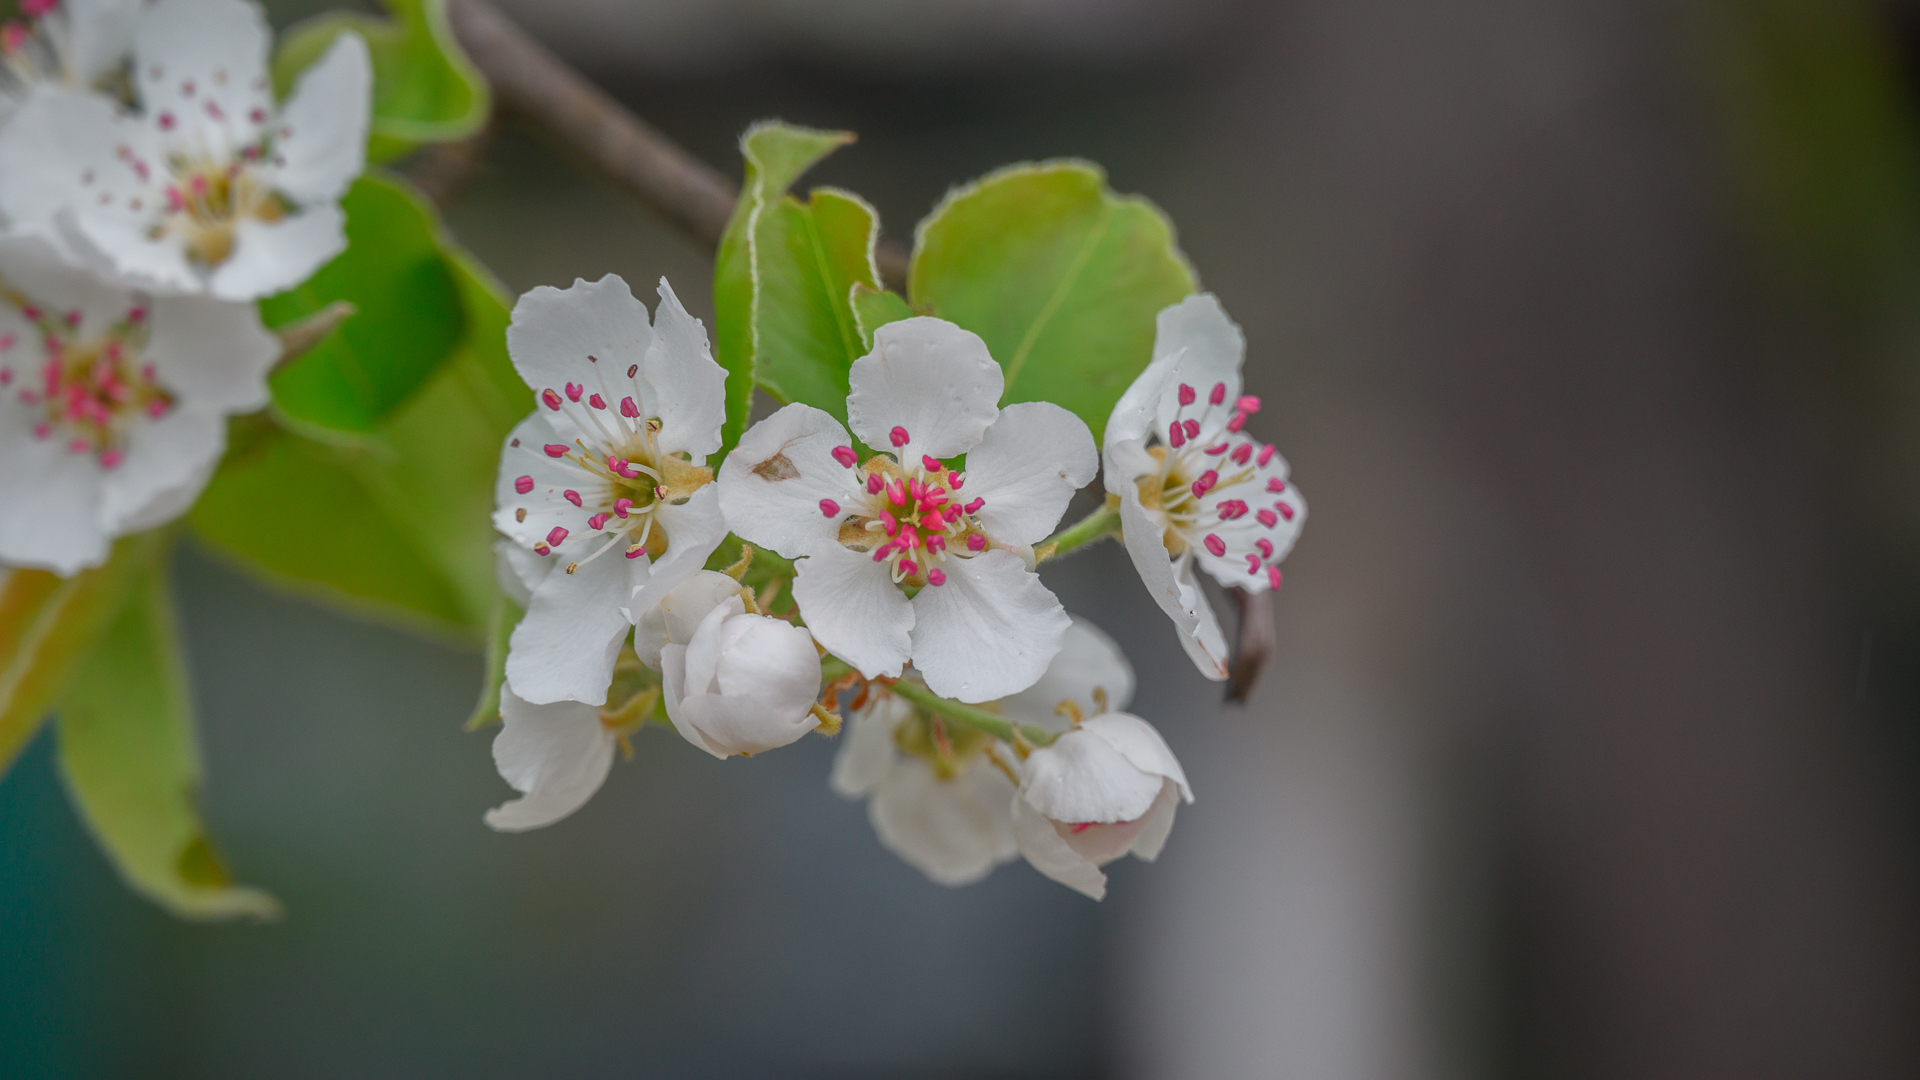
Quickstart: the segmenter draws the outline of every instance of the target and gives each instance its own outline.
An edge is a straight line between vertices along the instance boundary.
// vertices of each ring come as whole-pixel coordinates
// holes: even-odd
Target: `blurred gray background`
[[[728,0],[520,0],[508,5],[530,28],[708,161],[737,173],[736,133],[763,116],[862,132],[807,180],[862,191],[899,239],[949,186],[1021,158],[1084,155],[1170,211],[1199,274],[1249,332],[1249,387],[1268,402],[1255,426],[1287,454],[1314,511],[1278,602],[1280,652],[1247,708],[1221,709],[1114,548],[1047,571],[1066,604],[1114,632],[1141,670],[1136,710],[1162,727],[1198,790],[1159,864],[1117,863],[1109,900],[1096,906],[1016,864],[961,892],[934,887],[880,849],[859,807],[827,792],[827,740],[724,765],[655,730],[576,818],[530,836],[492,835],[478,815],[505,797],[483,735],[462,735],[478,658],[288,601],[189,550],[177,566],[208,760],[207,815],[236,872],[285,901],[288,919],[263,927],[183,927],[121,890],[64,805],[45,738],[0,784],[0,1069],[13,1076],[1286,1077],[1904,1077],[1916,1074],[1915,734],[1920,712],[1920,305],[1915,13],[1902,3],[1306,0],[1238,5],[1221,0]],[[663,274],[710,319],[708,256],[508,122],[446,212],[452,230],[515,290],[616,271],[638,286]]]

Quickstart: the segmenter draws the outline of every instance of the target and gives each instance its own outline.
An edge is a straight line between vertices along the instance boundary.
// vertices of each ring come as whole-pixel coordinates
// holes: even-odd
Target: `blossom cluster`
[[[186,511],[207,482],[225,447],[226,416],[267,404],[266,376],[283,351],[253,301],[300,283],[346,247],[339,199],[363,166],[372,77],[366,44],[344,33],[280,104],[268,80],[269,30],[260,9],[244,0],[22,0],[20,20],[0,25],[0,463],[0,564],[72,573],[104,561],[114,537],[160,525]]]
[[[865,799],[881,842],[937,883],[967,884],[1019,854],[1044,874],[1096,899],[1105,893],[1104,864],[1124,854],[1155,859],[1190,788],[1176,756],[1149,721],[1128,712],[1136,678],[1117,644],[1090,623],[1067,613],[1036,571],[1073,496],[1104,471],[1108,521],[1204,676],[1226,677],[1226,645],[1194,571],[1254,592],[1275,588],[1306,511],[1281,456],[1245,431],[1261,404],[1240,392],[1244,337],[1211,295],[1196,295],[1160,313],[1153,360],[1116,406],[1101,449],[1080,417],[1047,401],[1001,405],[1006,379],[982,339],[958,325],[924,315],[882,325],[850,370],[844,418],[804,403],[789,403],[748,428],[722,460],[726,372],[713,359],[705,331],[662,279],[653,316],[618,276],[523,295],[508,327],[509,354],[537,403],[503,445],[495,517],[503,587],[526,608],[506,655],[495,763],[520,796],[485,815],[495,829],[518,831],[551,824],[581,807],[607,778],[616,749],[658,709],[687,741],[717,758],[761,753],[849,725],[830,782],[842,796]],[[791,581],[744,584],[753,547],[725,573],[707,567],[729,534],[792,561]]]

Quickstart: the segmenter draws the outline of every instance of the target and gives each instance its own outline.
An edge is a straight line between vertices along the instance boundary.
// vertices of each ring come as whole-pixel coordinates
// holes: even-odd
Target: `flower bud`
[[[1159,733],[1148,722],[1125,712],[1095,716],[1028,756],[1022,767],[1020,788],[1012,809],[1015,836],[1021,852],[1038,871],[1096,900],[1104,896],[1106,879],[1099,867],[1129,852],[1147,862],[1156,858],[1168,837],[1179,799],[1193,800],[1181,767]]]
[[[655,628],[643,627],[636,630],[636,651],[645,659],[649,650],[641,641],[666,636],[666,644],[657,646],[667,714],[682,737],[717,757],[756,753],[786,745],[818,726],[811,710],[820,686],[819,656],[808,632],[781,619],[746,613],[739,585],[723,575],[703,573],[669,593],[659,606],[665,610]],[[722,579],[731,592],[725,592],[715,578]]]

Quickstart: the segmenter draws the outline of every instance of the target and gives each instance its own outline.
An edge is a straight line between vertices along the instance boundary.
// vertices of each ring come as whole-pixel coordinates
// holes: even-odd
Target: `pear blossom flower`
[[[809,632],[786,621],[747,611],[742,586],[726,574],[703,570],[671,591],[636,627],[635,648],[641,659],[661,672],[666,711],[676,730],[690,743],[720,759],[736,754],[749,755],[788,745],[819,725],[812,711],[820,686],[820,659]]]
[[[1050,402],[997,406],[1005,378],[979,337],[948,322],[922,316],[889,324],[876,331],[873,351],[855,361],[850,370],[849,425],[864,444],[881,450],[862,461],[848,432],[827,412],[798,403],[786,406],[749,430],[720,470],[720,503],[735,534],[799,561],[792,591],[807,624],[821,644],[869,677],[898,675],[910,660],[934,692],[969,703],[999,698],[1032,684],[1058,649],[1069,618],[1032,568],[1031,546],[1055,527],[1074,491],[1092,480],[1099,463],[1086,424]],[[964,467],[948,463],[964,454]]]
[[[866,700],[854,709],[830,779],[832,790],[846,798],[869,797],[868,816],[883,846],[938,884],[955,887],[972,883],[1019,855],[1010,811],[1016,788],[1005,772],[1012,757],[977,730],[959,725],[939,725],[903,698],[870,685]],[[996,703],[999,712],[1012,722],[1057,727],[1063,701],[1088,714],[1123,707],[1131,700],[1135,674],[1116,644],[1089,622],[1074,616],[1058,653],[1035,685]]]
[[[25,0],[18,6],[22,20],[0,24],[0,124],[37,85],[47,84],[77,91],[101,91],[126,69],[144,0]]]
[[[0,133],[0,160],[10,163],[0,179],[0,210],[15,230],[49,238],[89,264],[146,289],[248,301],[295,286],[345,248],[344,216],[337,202],[363,167],[372,78],[367,46],[357,35],[345,32],[303,76],[284,105],[276,105],[267,73],[271,34],[258,7],[243,0],[157,0],[137,22],[131,80],[142,111],[130,116],[99,95],[38,87]]]
[[[506,335],[513,364],[537,396],[536,410],[511,432],[503,449],[494,523],[500,534],[554,566],[531,587],[526,615],[510,639],[507,677],[518,696],[537,705],[565,700],[603,704],[617,654],[631,626],[675,586],[698,572],[727,532],[705,458],[720,447],[725,373],[711,357],[703,325],[684,310],[663,278],[655,323],[622,279],[611,274],[594,283],[579,281],[566,290],[542,286],[521,297]]]
[[[255,306],[195,297],[148,297],[101,280],[64,263],[43,242],[25,237],[0,238],[0,463],[0,563],[70,574],[104,561],[114,537],[160,525],[186,511],[206,484],[224,449],[227,415],[261,408],[269,401],[265,377],[280,353],[279,341],[262,326]]]
[[[1095,900],[1103,899],[1107,879],[1099,867],[1129,852],[1146,862],[1157,858],[1171,830],[1178,801],[1194,799],[1180,765],[1158,732],[1143,719],[1125,712],[1112,712],[1086,719],[1045,747],[1033,750],[1022,764],[1019,791],[1010,811],[1018,848],[1032,866],[1043,874]]]
[[[502,727],[491,748],[498,772],[521,796],[485,813],[484,822],[496,831],[521,832],[550,825],[576,812],[601,787],[609,773],[621,730],[602,721],[603,708],[571,700],[539,705],[527,702],[515,693],[509,681],[501,687],[500,708]]]
[[[1197,565],[1221,584],[1257,592],[1282,585],[1279,563],[1293,547],[1306,518],[1306,503],[1288,478],[1288,463],[1270,446],[1245,433],[1244,425],[1261,407],[1257,398],[1240,394],[1245,338],[1211,294],[1198,294],[1159,312],[1152,362],[1116,404],[1105,433],[1105,485],[1119,499],[1123,541],[1135,567],[1162,609],[1175,622],[1187,651],[1203,675],[1226,679],[1229,652],[1224,634],[1193,572]]]

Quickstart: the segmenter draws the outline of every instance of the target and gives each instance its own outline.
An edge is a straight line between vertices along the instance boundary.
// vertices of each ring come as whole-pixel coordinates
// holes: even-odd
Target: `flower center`
[[[32,429],[38,439],[60,438],[74,454],[96,454],[101,468],[112,469],[122,460],[128,427],[137,417],[162,418],[174,405],[174,396],[157,382],[154,366],[137,362],[145,341],[145,310],[135,307],[103,333],[81,341],[72,336],[82,320],[77,310],[59,318],[8,293],[4,298],[39,329],[44,359],[37,363],[37,372],[16,371],[12,357],[31,348],[12,334],[0,334],[0,393],[13,392],[20,403],[40,414]]]
[[[1143,506],[1159,515],[1165,527],[1163,543],[1175,559],[1199,545],[1216,557],[1225,558],[1230,550],[1246,561],[1248,575],[1266,575],[1272,588],[1279,588],[1282,574],[1274,562],[1276,550],[1271,540],[1258,534],[1293,518],[1297,510],[1285,499],[1287,481],[1268,470],[1277,452],[1242,432],[1246,421],[1261,408],[1258,397],[1242,396],[1227,407],[1225,384],[1215,384],[1204,407],[1187,416],[1199,396],[1191,386],[1178,386],[1179,408],[1167,432],[1165,444],[1147,449],[1161,467],[1137,480]]]
[[[961,493],[966,474],[948,468],[930,455],[904,463],[887,454],[875,454],[860,466],[861,496],[840,529],[839,540],[853,550],[872,553],[873,561],[887,563],[893,582],[907,588],[944,585],[948,577],[942,566],[949,557],[965,558],[988,549],[993,544],[976,516],[986,501],[980,497],[967,500]],[[854,468],[858,457],[850,446],[835,448],[833,455],[844,467]],[[890,438],[897,450],[911,441],[904,428],[894,427]],[[821,503],[821,511],[830,518],[840,516],[842,508],[828,498]]]
[[[682,503],[713,478],[710,469],[692,464],[685,454],[663,452],[659,446],[660,420],[642,419],[635,365],[624,376],[635,391],[610,404],[613,389],[603,377],[601,391],[589,394],[584,384],[567,383],[563,391],[548,388],[539,392],[540,403],[551,411],[565,413],[583,434],[570,445],[559,443],[524,449],[567,464],[577,477],[572,486],[560,489],[561,498],[588,513],[587,532],[605,537],[594,550],[566,566],[569,574],[615,547],[624,547],[624,557],[659,559],[669,547],[669,539],[655,512],[663,505]],[[570,530],[556,526],[532,550],[543,556],[567,542]],[[531,474],[516,478],[515,489],[519,495],[530,495],[536,485]],[[516,513],[524,521],[525,507]],[[596,365],[596,376],[604,374]]]
[[[232,253],[236,226],[245,218],[274,223],[285,216],[289,208],[285,200],[267,185],[251,162],[261,151],[252,145],[242,152],[241,159],[223,162],[207,157],[176,156],[168,163],[174,180],[167,186],[165,210],[148,234],[155,240],[171,234],[183,238],[190,260],[205,268],[221,265]]]

